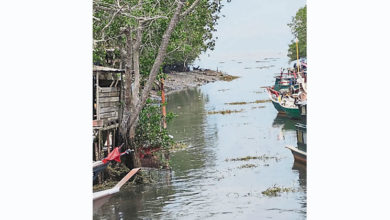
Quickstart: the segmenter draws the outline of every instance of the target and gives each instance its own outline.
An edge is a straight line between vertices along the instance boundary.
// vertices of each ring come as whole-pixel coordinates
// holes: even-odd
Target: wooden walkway
[[[119,192],[120,188],[134,175],[141,169],[139,168],[134,168],[112,188],[110,189],[97,192],[93,193],[93,199],[94,201],[100,199],[114,194]]]

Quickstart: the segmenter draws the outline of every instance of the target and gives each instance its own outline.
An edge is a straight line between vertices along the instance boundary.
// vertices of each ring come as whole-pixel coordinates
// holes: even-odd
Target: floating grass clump
[[[180,142],[178,142],[176,143],[169,148],[170,153],[171,152],[174,152],[186,149],[187,147],[188,149],[188,145],[185,144]]]
[[[238,113],[243,111],[243,109],[239,110],[228,110],[216,111],[212,111],[206,113],[208,114],[220,114],[224,115],[225,114]]]
[[[248,168],[253,168],[258,166],[254,164],[245,164],[243,165],[242,165],[238,167],[239,169]]]
[[[231,81],[240,77],[237,76],[225,75],[221,77],[221,80],[226,81]]]
[[[266,106],[258,106],[256,107],[252,107],[251,109],[264,108]]]
[[[255,159],[260,160],[268,160],[272,159],[279,160],[280,158],[273,156],[268,156],[264,154],[265,155],[259,156],[248,156],[239,158],[225,159],[225,161],[246,161]]]
[[[269,99],[267,100],[257,100],[252,103],[262,103],[271,102],[271,100]]]
[[[227,105],[241,105],[250,104],[247,102],[233,102],[229,103],[224,103]]]
[[[269,188],[261,193],[266,196],[273,197],[280,196],[282,192],[295,192],[296,190],[292,188],[280,187],[279,187],[275,185],[274,186]]]
[[[224,103],[227,105],[242,105],[249,104],[253,104],[264,103],[272,101],[270,100],[255,100],[257,101],[249,102],[236,102]]]

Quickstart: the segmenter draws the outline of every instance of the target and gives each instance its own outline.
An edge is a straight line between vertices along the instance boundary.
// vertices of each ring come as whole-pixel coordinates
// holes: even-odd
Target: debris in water
[[[272,197],[281,196],[279,195],[283,192],[295,192],[297,191],[293,188],[279,187],[275,185],[274,186],[269,188],[266,190],[262,192],[262,194],[267,196]]]
[[[269,100],[258,100],[251,102],[237,102],[225,103],[223,104],[230,105],[242,105],[249,104],[253,104],[264,103],[272,101],[268,99]]]
[[[254,159],[262,160],[266,161],[265,160],[273,159],[277,160],[281,159],[274,156],[268,156],[264,154],[265,155],[259,156],[248,156],[239,158],[225,159],[225,161],[246,161]]]
[[[250,104],[247,102],[233,102],[229,103],[224,103],[227,105],[239,105]]]
[[[245,164],[243,165],[242,165],[238,167],[239,169],[248,168],[253,168],[258,166],[254,164]]]
[[[252,107],[251,109],[264,108],[266,107],[264,106],[259,106],[255,107]]]
[[[221,89],[216,91],[220,91],[224,92],[229,90],[231,89]]]
[[[242,110],[229,110],[215,111],[207,112],[207,114],[223,114],[223,115],[225,114],[238,113],[243,111],[245,109],[240,109]]]
[[[185,144],[180,142],[178,142],[176,143],[169,148],[170,153],[171,152],[174,152],[186,149],[187,147],[188,149],[188,145]]]
[[[271,100],[269,99],[267,100],[257,100],[254,102],[252,103],[262,103],[271,102]]]

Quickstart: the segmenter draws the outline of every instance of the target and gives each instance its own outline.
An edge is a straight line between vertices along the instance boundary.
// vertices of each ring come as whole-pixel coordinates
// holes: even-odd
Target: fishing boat
[[[280,105],[279,100],[278,102],[279,92],[275,90],[271,87],[267,87],[267,92],[270,99],[275,108],[279,113],[284,114],[285,114]]]
[[[294,157],[294,160],[297,162],[304,164],[306,164],[306,156],[307,156],[306,152],[302,151],[295,147],[291,146],[286,146],[286,148],[290,149]]]
[[[306,125],[304,124],[298,123],[296,124],[297,142],[297,147],[291,146],[286,146],[286,148],[290,149],[294,157],[295,161],[301,163],[306,164],[306,158],[307,152],[306,154],[307,149],[306,131]]]
[[[291,85],[292,86],[295,86],[296,84],[296,75],[292,70],[288,70],[288,72],[283,72],[283,70],[282,69],[281,73],[276,76],[275,77],[275,82],[273,88],[274,90],[279,91],[283,89],[289,89]]]
[[[279,99],[279,104],[281,108],[282,111],[286,113],[287,116],[293,119],[301,119],[301,114],[297,105],[296,104],[296,97],[295,99],[294,95],[288,95],[280,98]]]

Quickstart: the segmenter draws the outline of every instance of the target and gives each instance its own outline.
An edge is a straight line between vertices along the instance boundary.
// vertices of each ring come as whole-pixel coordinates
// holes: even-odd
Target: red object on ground
[[[118,162],[121,162],[120,157],[121,155],[119,151],[119,147],[116,147],[107,157],[102,160],[102,161],[104,164],[108,162],[109,161],[114,160]]]

